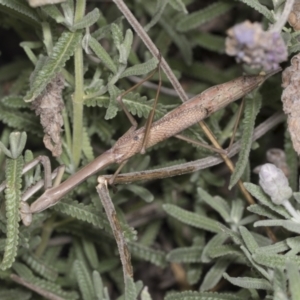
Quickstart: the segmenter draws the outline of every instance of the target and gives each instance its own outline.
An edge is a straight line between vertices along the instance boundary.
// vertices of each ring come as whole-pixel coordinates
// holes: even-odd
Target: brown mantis
[[[114,163],[122,164],[137,153],[141,152],[143,145],[148,148],[170,137],[174,136],[194,124],[204,119],[214,112],[224,107],[230,103],[242,97],[253,90],[260,85],[270,76],[278,71],[266,75],[248,76],[242,76],[229,82],[212,87],[179,106],[154,123],[149,128],[148,138],[144,144],[145,127],[136,130],[136,123],[118,140],[112,148],[108,150],[63,182],[57,186],[46,190],[30,207],[27,211],[28,214],[40,212],[55,204],[71,190],[82,182],[87,178],[108,166]]]

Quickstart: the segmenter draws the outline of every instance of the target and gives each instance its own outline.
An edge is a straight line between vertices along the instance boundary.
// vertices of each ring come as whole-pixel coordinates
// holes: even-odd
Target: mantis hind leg
[[[137,122],[128,110],[124,104],[123,99],[124,96],[135,89],[140,86],[146,81],[153,77],[153,76],[158,70],[159,76],[159,82],[158,86],[154,103],[148,118],[147,121],[145,128],[145,134],[143,138],[143,142],[141,148],[141,154],[144,154],[147,144],[147,142],[151,126],[154,118],[156,106],[157,106],[158,98],[161,86],[162,85],[161,74],[160,66],[161,62],[161,56],[159,53],[159,60],[157,68],[150,74],[145,78],[136,84],[132,87],[121,94],[116,99],[122,108],[130,122],[132,126],[131,127],[125,134],[124,136],[127,136],[131,134],[137,127]]]
[[[154,103],[148,118],[145,128],[145,132],[140,152],[143,155],[147,146],[147,142],[150,130],[154,117],[159,95],[160,89],[162,84],[161,75],[160,65],[161,61],[161,55],[159,55],[159,60],[157,68],[149,75],[129,89],[124,92],[117,97],[117,101],[121,106],[130,122],[132,126],[125,134],[122,138],[126,139],[129,136],[131,136],[132,132],[136,130],[137,126],[137,122],[134,118],[130,113],[124,104],[123,100],[122,100],[124,96],[133,90],[141,85],[152,77],[158,70],[159,76],[159,82],[155,98]],[[115,189],[114,184],[115,179],[118,175],[128,160],[126,160],[121,163],[116,171],[113,175],[107,182]]]

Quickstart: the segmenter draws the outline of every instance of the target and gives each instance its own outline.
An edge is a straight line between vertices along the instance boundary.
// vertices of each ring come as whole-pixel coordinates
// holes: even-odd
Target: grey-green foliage
[[[229,274],[224,273],[224,278],[226,279],[233,284],[240,287],[250,289],[255,289],[272,290],[272,287],[268,281],[264,279],[254,278],[245,277],[243,278],[233,278],[228,275]]]
[[[234,3],[231,3],[219,1],[219,2],[212,4],[206,8],[193,13],[189,15],[185,16],[178,22],[177,26],[176,26],[179,31],[184,32],[193,29],[206,22],[213,19],[214,18],[218,17],[226,12],[234,6]]]
[[[167,295],[164,299],[167,300],[244,300],[244,297],[240,297],[233,294],[206,292],[201,292],[188,291],[184,292],[177,292],[179,293],[172,292],[168,294]]]
[[[54,281],[56,280],[58,275],[57,271],[52,268],[51,267],[44,264],[43,261],[32,255],[28,255],[24,254],[23,256],[22,254],[22,260],[33,270],[41,276],[50,281]]]
[[[260,13],[264,15],[269,21],[273,22],[274,20],[274,18],[270,10],[267,9],[267,7],[259,3],[261,2],[254,0],[237,0],[244,3],[248,5],[256,10]]]
[[[39,24],[40,20],[38,14],[35,10],[31,8],[21,0],[11,0],[13,1],[7,0],[1,0],[0,3],[0,10],[6,13],[7,13],[15,18],[20,18],[23,22],[27,22],[31,25],[37,26]]]
[[[79,286],[82,297],[82,299],[86,300],[95,298],[95,296],[92,282],[92,278],[90,277],[89,270],[88,270],[83,262],[79,260],[75,260],[73,266],[73,267]]]
[[[96,299],[99,300],[110,300],[107,287],[104,287],[102,279],[98,271],[93,271],[92,277],[94,290]]]
[[[177,206],[169,204],[166,204],[163,206],[165,211],[170,215],[176,218],[180,221],[187,224],[195,227],[198,228],[217,233],[220,232],[220,229],[217,222],[214,220],[207,217],[206,217],[184,210]]]
[[[60,37],[57,42],[54,46],[52,52],[46,60],[45,62],[36,76],[34,81],[32,82],[30,91],[28,91],[24,98],[24,100],[29,102],[34,100],[44,89],[48,83],[52,80],[57,73],[59,73],[64,66],[66,62],[73,54],[77,45],[80,41],[82,36],[80,32],[70,33],[72,32],[64,32]]]
[[[244,114],[245,114],[243,121],[243,131],[242,135],[241,142],[243,146],[239,154],[239,159],[235,165],[235,169],[231,177],[230,181],[229,188],[232,188],[242,176],[244,172],[247,165],[249,159],[249,155],[252,143],[252,139],[255,122],[256,117],[261,107],[261,95],[256,91],[249,94],[245,97],[245,110]]]
[[[26,142],[27,136],[25,132],[12,132],[9,137],[9,149],[0,141],[0,148],[8,158],[6,159],[5,174],[6,179],[5,198],[5,203],[6,227],[5,231],[6,237],[4,252],[0,267],[3,270],[10,268],[16,259],[19,240],[19,207],[21,198],[22,178],[22,171],[24,164],[24,159],[22,155]]]
[[[0,79],[0,118],[4,128],[1,138],[0,162],[9,183],[1,202],[0,219],[0,251],[2,262],[0,299],[35,299],[37,295],[17,286],[9,277],[11,272],[55,298],[72,299],[92,299],[111,300],[113,296],[119,299],[134,300],[139,296],[143,300],[153,299],[151,284],[138,282],[141,273],[147,282],[152,274],[164,274],[180,262],[188,283],[200,291],[175,292],[166,295],[164,299],[220,299],[259,299],[259,288],[268,292],[267,299],[299,299],[299,241],[293,232],[300,233],[299,227],[284,208],[274,205],[258,186],[249,183],[245,185],[258,202],[247,209],[237,189],[230,193],[225,190],[228,175],[220,168],[197,172],[192,178],[188,175],[145,183],[134,183],[120,188],[116,194],[111,194],[120,219],[121,229],[129,246],[134,272],[134,279],[129,276],[124,278],[113,234],[96,194],[96,177],[89,178],[51,209],[34,215],[32,224],[26,228],[19,223],[19,204],[21,193],[42,178],[44,172],[38,167],[21,177],[23,162],[19,156],[23,143],[17,143],[10,150],[8,133],[15,129],[27,132],[28,142],[25,163],[45,151],[42,141],[43,129],[28,102],[47,92],[48,85],[57,73],[62,73],[66,81],[62,96],[65,106],[63,117],[65,124],[61,134],[63,141],[63,155],[56,161],[66,164],[67,173],[64,180],[78,169],[73,163],[73,126],[80,123],[82,152],[80,164],[84,165],[109,148],[131,126],[117,103],[118,96],[133,85],[134,76],[144,77],[158,68],[158,58],[153,56],[118,10],[114,3],[99,5],[89,0],[85,14],[79,19],[81,1],[66,0],[61,4],[32,8],[23,0],[0,0],[1,31],[3,25],[19,35],[21,44],[29,59],[12,57],[13,61],[6,63],[1,56]],[[194,95],[212,85],[226,82],[240,75],[242,69],[224,56],[227,24],[234,24],[231,18],[237,11],[241,17],[250,15],[255,9],[270,27],[279,13],[279,9],[271,7],[270,2],[253,0],[203,2],[194,0],[140,1],[132,0],[129,8],[146,28],[150,36],[186,90]],[[147,156],[138,155],[127,163],[122,172],[143,171],[157,165],[166,166],[203,157],[205,153],[173,138],[148,150]],[[123,101],[129,112],[136,116],[140,125],[151,111],[156,91],[149,81],[157,84],[158,77],[155,73],[144,85],[123,96]],[[234,182],[241,178],[248,162],[255,117],[260,109],[259,101],[251,99],[247,103],[243,130],[238,129],[236,139],[242,138],[242,147]],[[231,112],[236,112],[236,104],[212,115],[208,123],[223,145],[232,130]],[[173,96],[174,90],[162,90],[154,118],[160,118],[181,102]],[[293,188],[297,192],[297,162],[288,135],[284,147],[291,170],[290,181]],[[235,293],[205,292],[216,287],[222,277],[237,287]],[[298,34],[285,29],[284,38],[288,44],[290,53],[299,49]],[[263,96],[262,106],[265,116],[271,110],[264,105],[267,98],[275,99],[269,104],[273,111],[278,110],[280,95],[267,97],[263,86],[259,92]],[[286,232],[276,232],[278,242],[273,244],[262,229],[267,226],[282,226]],[[82,121],[75,117],[74,110],[78,103],[73,100],[78,90],[82,90]],[[234,264],[242,265],[245,271],[237,277],[227,275]],[[204,134],[195,125],[188,135],[204,141]],[[266,145],[262,141],[259,158],[262,162]],[[280,80],[271,78],[273,87],[280,86]],[[163,73],[163,86],[171,87]],[[268,218],[255,223],[258,215]],[[295,208],[299,203],[299,195],[295,194]],[[109,173],[113,173],[116,166],[110,166]],[[3,38],[3,45],[11,43]],[[58,165],[52,157],[53,166]],[[36,199],[36,194],[29,201]]]
[[[133,257],[135,257],[152,263],[155,265],[162,267],[166,266],[166,255],[163,251],[152,249],[152,248],[141,245],[140,244],[132,242],[128,244],[129,249]]]

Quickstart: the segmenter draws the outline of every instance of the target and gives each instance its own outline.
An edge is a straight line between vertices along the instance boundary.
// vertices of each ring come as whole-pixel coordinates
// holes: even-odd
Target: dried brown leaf
[[[64,79],[61,74],[57,74],[57,75],[46,87],[42,94],[38,97],[32,102],[31,109],[35,110],[36,115],[40,115],[40,121],[45,133],[43,141],[47,149],[51,151],[53,156],[60,156],[62,152],[62,143],[60,133],[62,131],[63,121],[62,112],[64,105],[62,98],[62,91],[64,87]]]

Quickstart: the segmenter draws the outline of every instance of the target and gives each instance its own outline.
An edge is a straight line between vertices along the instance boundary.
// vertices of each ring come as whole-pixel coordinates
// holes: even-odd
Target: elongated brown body
[[[226,106],[230,103],[238,99],[247,94],[262,83],[266,77],[264,76],[243,76],[229,82],[212,87],[197,95],[173,110],[157,121],[152,124],[149,135],[147,144],[147,148],[152,146],[164,140],[181,132],[196,123],[204,119],[214,112]],[[145,128],[143,127],[129,134],[122,136],[116,143],[111,150],[115,158],[115,162],[119,163],[140,152],[142,145]]]
[[[214,112],[224,107],[230,103],[242,97],[250,92],[264,82],[269,76],[257,75],[259,76],[243,76],[223,84],[218,85],[210,88],[201,93],[170,112],[160,119],[152,124],[149,135],[146,147],[150,147],[166,139],[179,133],[194,124],[204,119]],[[140,129],[128,132],[120,138],[112,148],[105,152],[90,163],[71,176],[57,187],[46,190],[44,194],[33,203],[30,208],[32,213],[41,211],[56,203],[73,188],[82,182],[88,177],[96,173],[102,169],[113,163],[120,163],[128,159],[141,151],[145,127],[140,128]]]

